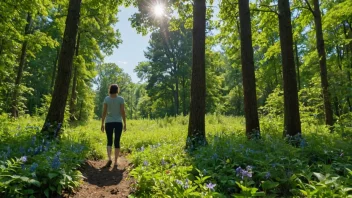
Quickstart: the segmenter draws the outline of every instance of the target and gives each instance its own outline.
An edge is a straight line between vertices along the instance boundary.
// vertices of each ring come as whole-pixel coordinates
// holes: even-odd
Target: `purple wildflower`
[[[59,168],[61,163],[60,162],[60,158],[61,152],[57,152],[56,155],[55,154],[53,161],[52,159],[51,167],[54,169],[58,169]]]
[[[249,165],[246,167],[247,171],[251,171],[253,168],[253,167]]]
[[[30,168],[30,172],[35,172],[36,168],[37,170],[38,164],[37,163],[33,163]]]
[[[27,161],[27,156],[22,156],[20,159],[23,163]]]
[[[183,189],[188,189],[189,187],[189,181],[190,180],[186,179],[183,187],[185,188]]]
[[[214,190],[214,188],[216,185],[217,184],[212,184],[211,182],[207,184],[206,183],[206,187],[211,190]]]
[[[269,179],[271,176],[270,172],[267,172],[265,176],[265,179]]]
[[[166,162],[163,158],[161,161],[161,165],[164,165],[162,166],[166,165]]]
[[[143,163],[144,166],[148,166],[149,165],[148,161],[145,160]]]
[[[183,184],[184,183],[180,180],[176,179],[175,181],[177,184],[182,186]]]

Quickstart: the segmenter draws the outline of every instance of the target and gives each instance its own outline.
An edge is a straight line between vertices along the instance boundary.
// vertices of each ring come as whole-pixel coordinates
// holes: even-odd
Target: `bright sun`
[[[162,4],[158,4],[156,5],[155,5],[153,9],[154,13],[157,17],[161,17],[164,13],[164,8]]]

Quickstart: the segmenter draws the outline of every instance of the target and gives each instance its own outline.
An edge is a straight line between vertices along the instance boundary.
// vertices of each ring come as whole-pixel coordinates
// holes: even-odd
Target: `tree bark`
[[[294,60],[293,47],[293,41],[291,19],[289,0],[278,0],[279,18],[279,26],[280,38],[281,50],[282,64],[283,76],[284,98],[284,136],[288,135],[292,136],[296,135],[301,132],[301,125],[299,112],[299,108],[297,88],[297,84],[295,68]]]
[[[191,96],[190,111],[188,131],[187,146],[189,149],[200,144],[206,144],[205,129],[205,101],[206,93],[205,70],[205,40],[206,18],[206,0],[194,0],[193,9],[193,43],[192,52],[193,56],[191,84]]]
[[[350,42],[350,43],[346,45],[346,50],[347,64],[349,64],[350,69],[348,69],[347,70],[347,77],[349,81],[348,84],[349,88],[351,85],[351,77],[350,68],[351,70],[352,68],[352,61],[350,57],[350,53],[352,58],[352,42]],[[348,96],[346,96],[347,103],[349,107],[349,111],[352,112],[352,106],[350,101],[350,97]],[[345,38],[347,39],[349,38],[346,25],[347,24],[343,23]],[[351,38],[352,36],[352,29],[350,32]]]
[[[82,114],[84,105],[84,101],[82,100],[81,99],[80,111],[79,115],[79,119],[77,120],[82,120]]]
[[[314,8],[314,14],[313,12],[314,17],[316,34],[316,42],[319,59],[321,78],[321,82],[323,97],[324,102],[325,118],[325,124],[331,126],[333,125],[333,114],[328,86],[327,70],[326,61],[326,57],[325,46],[323,36],[322,25],[321,14],[319,6],[319,0],[313,0]]]
[[[256,87],[255,78],[255,73],[253,57],[252,37],[251,32],[251,23],[249,7],[249,0],[239,0],[239,8],[240,28],[241,50],[241,57],[243,86],[244,100],[244,105],[246,125],[246,134],[248,139],[253,138],[260,135],[259,131],[260,131],[259,121],[257,109]]]
[[[66,25],[61,49],[60,54],[58,66],[58,72],[57,77],[55,83],[52,99],[48,113],[43,127],[41,132],[48,132],[49,136],[55,138],[59,134],[61,125],[64,120],[64,116],[67,99],[69,88],[72,72],[73,59],[75,48],[77,32],[78,32],[78,25],[80,14],[81,0],[70,0],[68,10],[68,14],[66,20]]]
[[[186,116],[187,115],[186,104],[186,97],[185,82],[185,75],[183,71],[182,80],[182,96],[183,112],[183,116]]]
[[[334,98],[335,113],[338,117],[340,116],[339,105],[338,98],[336,95]]]
[[[175,116],[179,115],[179,86],[178,73],[178,69],[175,57],[173,60],[174,71],[175,85],[175,90],[174,95],[176,108],[175,111]]]
[[[24,67],[26,62],[27,49],[28,41],[26,37],[22,45],[21,52],[20,60],[19,65],[17,72],[17,76],[15,82],[15,84],[12,96],[12,101],[11,112],[13,117],[18,117],[18,95],[20,87],[21,79],[22,81]],[[30,30],[32,22],[32,17],[30,13],[28,13],[27,16],[27,23],[25,27],[25,30],[24,35],[26,36],[30,34]]]
[[[72,121],[76,120],[75,113],[76,109],[77,91],[76,93],[77,85],[78,66],[74,64],[74,73],[72,87],[71,93],[70,106],[69,104],[70,112],[70,120]],[[78,57],[79,53],[80,35],[80,33],[78,33],[78,37],[76,43],[76,52],[75,56]]]
[[[295,46],[296,62],[297,78],[298,88],[298,92],[301,88],[300,79],[300,73],[299,69],[300,65],[299,56],[298,50],[297,41],[295,41]]]

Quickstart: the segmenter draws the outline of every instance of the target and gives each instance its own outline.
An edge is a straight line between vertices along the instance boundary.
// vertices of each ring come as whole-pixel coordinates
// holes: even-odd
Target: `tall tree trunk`
[[[50,87],[52,91],[53,89],[53,88],[55,81],[57,69],[57,66],[60,53],[60,48],[57,48],[57,54],[54,62],[52,76],[51,84]]]
[[[77,84],[78,66],[79,65],[74,65],[74,73],[72,87],[71,93],[70,106],[69,104],[70,112],[70,120],[72,121],[76,120],[75,114],[76,108],[77,92],[76,94]],[[80,35],[80,33],[78,33],[78,37],[76,43],[76,52],[75,56],[78,57],[79,53]]]
[[[80,14],[81,0],[70,0],[68,10],[68,14],[66,20],[66,25],[61,49],[60,54],[58,66],[58,72],[57,77],[55,83],[52,99],[49,110],[42,129],[42,132],[48,132],[51,137],[56,137],[60,131],[60,126],[64,120],[64,116],[67,99],[72,72],[73,59],[75,48],[76,38],[78,30],[78,25]]]
[[[206,144],[205,129],[205,98],[206,94],[205,69],[205,40],[206,18],[206,0],[194,0],[193,9],[193,43],[192,52],[193,56],[191,86],[191,96],[190,111],[187,143],[187,147],[191,148],[199,144]]]
[[[328,86],[327,70],[326,61],[326,57],[325,46],[323,36],[322,25],[321,14],[319,6],[319,0],[313,0],[314,8],[314,14],[313,12],[314,17],[316,34],[316,40],[317,49],[319,57],[320,70],[321,78],[321,83],[323,96],[325,113],[325,124],[331,126],[333,125],[333,114]]]
[[[175,113],[176,117],[179,113],[179,87],[178,70],[176,60],[177,59],[173,59],[174,72],[175,84],[175,90],[174,95],[176,108],[175,110],[176,115]]]
[[[84,100],[81,100],[80,110],[79,117],[80,122],[82,119],[82,115],[84,104]]]
[[[339,105],[338,98],[336,95],[334,98],[335,113],[338,117],[340,116]]]
[[[244,105],[246,125],[246,134],[249,139],[258,135],[260,129],[257,108],[256,88],[255,77],[255,73],[253,57],[252,37],[251,32],[251,23],[249,7],[249,0],[239,0],[239,8],[240,28],[241,50],[241,57],[243,86],[244,100]]]
[[[185,82],[185,76],[183,72],[182,79],[182,96],[183,112],[183,116],[186,116],[187,115],[186,104],[186,97]]]
[[[301,132],[301,125],[299,112],[299,108],[297,88],[296,74],[295,69],[293,47],[293,41],[291,19],[289,0],[278,0],[279,18],[279,26],[281,49],[282,64],[283,76],[284,100],[284,136],[288,135],[292,136],[296,135]]]
[[[302,89],[301,88],[300,79],[300,73],[299,69],[300,65],[299,57],[298,48],[297,41],[295,41],[295,48],[296,60],[296,64],[297,76],[298,90]]]
[[[351,87],[351,76],[350,69],[352,69],[352,59],[351,61],[352,53],[352,40],[350,43],[346,45],[346,50],[347,64],[348,64],[350,68],[348,69],[347,70],[347,77],[349,81],[348,84],[349,87]],[[352,112],[352,106],[350,101],[350,97],[348,96],[346,96],[346,99],[349,107],[349,111]],[[347,30],[346,24],[344,23],[343,23],[345,38],[348,39],[349,37]],[[352,29],[351,31],[350,36],[351,38],[352,36]]]
[[[15,82],[15,84],[12,96],[12,101],[11,112],[13,117],[18,117],[18,95],[20,87],[20,85],[23,74],[24,67],[26,62],[27,49],[28,41],[26,37],[22,45],[21,52],[20,60],[19,65],[17,72],[17,76]],[[27,23],[25,27],[24,35],[26,36],[30,34],[30,30],[32,22],[32,17],[30,13],[28,13],[27,16]]]

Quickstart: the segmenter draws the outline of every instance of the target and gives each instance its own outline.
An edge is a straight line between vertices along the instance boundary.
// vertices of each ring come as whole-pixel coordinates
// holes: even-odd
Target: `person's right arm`
[[[101,126],[101,130],[103,133],[105,129],[104,122],[105,124],[105,120],[107,113],[107,105],[105,102],[103,106],[102,121]]]
[[[120,104],[120,111],[123,121],[123,130],[126,131],[126,116],[125,111],[124,104]]]

